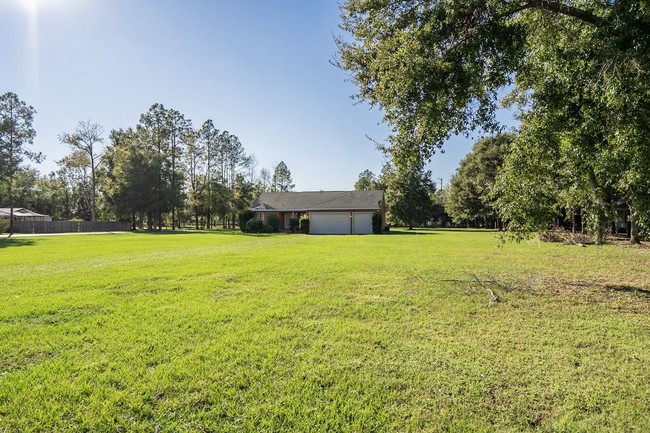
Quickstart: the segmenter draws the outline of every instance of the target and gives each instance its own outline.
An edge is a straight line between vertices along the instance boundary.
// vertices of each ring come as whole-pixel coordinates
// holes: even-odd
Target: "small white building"
[[[13,214],[14,220],[29,221],[52,221],[52,217],[48,215],[39,214],[24,208],[14,208]],[[0,218],[9,218],[11,213],[11,208],[0,208]]]

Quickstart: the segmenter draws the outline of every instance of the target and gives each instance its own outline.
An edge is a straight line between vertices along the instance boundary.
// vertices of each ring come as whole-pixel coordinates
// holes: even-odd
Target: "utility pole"
[[[444,189],[443,188],[443,178],[438,178],[440,181],[440,190]]]

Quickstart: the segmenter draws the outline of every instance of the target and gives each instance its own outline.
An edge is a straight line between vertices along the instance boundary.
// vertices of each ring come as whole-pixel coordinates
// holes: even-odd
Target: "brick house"
[[[255,217],[266,223],[271,213],[277,214],[280,221],[280,229],[285,230],[289,228],[289,219],[298,218],[308,214],[310,221],[310,234],[367,234],[372,233],[372,213],[379,211],[382,216],[382,228],[385,221],[384,191],[315,191],[313,192],[270,192],[261,194],[250,207],[255,213]]]

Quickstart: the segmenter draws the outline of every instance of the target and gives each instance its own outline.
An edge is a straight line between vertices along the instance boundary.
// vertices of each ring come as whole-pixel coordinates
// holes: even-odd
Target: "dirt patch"
[[[623,312],[636,313],[650,313],[650,289],[645,285],[641,285],[627,281],[599,280],[585,280],[554,277],[538,277],[530,280],[530,286],[533,291],[541,293],[550,293],[560,297],[571,297],[581,303],[595,303],[608,306],[613,309]]]
[[[539,234],[539,239],[544,242],[561,243],[568,245],[580,245],[585,246],[594,244],[594,239],[592,235],[590,235],[578,232],[573,232],[560,228],[553,228]],[[609,235],[604,237],[604,243],[608,245],[614,245],[625,248],[650,249],[650,242],[643,242],[639,244],[631,244],[629,238],[625,236],[617,236]]]

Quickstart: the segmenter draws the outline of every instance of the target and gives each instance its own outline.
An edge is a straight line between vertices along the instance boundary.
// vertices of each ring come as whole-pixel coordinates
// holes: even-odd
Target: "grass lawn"
[[[494,233],[461,231],[405,231],[379,236],[245,235],[233,232],[167,234],[134,234],[17,238],[0,241],[0,433],[38,431],[225,431],[384,431],[589,432],[597,431],[650,432],[650,248],[575,246],[529,242],[499,246]]]

